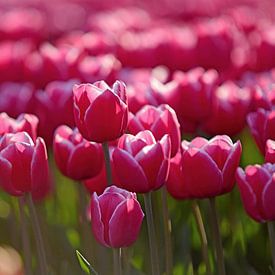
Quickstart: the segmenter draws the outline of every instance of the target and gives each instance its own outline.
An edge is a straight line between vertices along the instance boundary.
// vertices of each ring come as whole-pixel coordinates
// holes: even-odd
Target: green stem
[[[114,275],[122,275],[122,271],[121,258],[121,248],[113,248],[113,255],[114,271]]]
[[[206,274],[209,275],[211,274],[211,270],[210,265],[208,254],[208,243],[206,235],[205,229],[202,218],[199,206],[196,200],[193,200],[192,203],[192,207],[193,215],[194,215],[198,231],[200,236],[202,253],[203,260],[205,264],[206,268]]]
[[[158,256],[156,238],[154,223],[153,218],[152,202],[151,197],[151,192],[144,194],[144,198],[146,215],[147,224],[149,241],[150,250],[151,262],[152,275],[158,275],[160,274],[159,269]]]
[[[48,270],[46,258],[45,249],[43,240],[40,227],[39,222],[34,204],[32,198],[31,194],[28,194],[27,197],[30,212],[30,216],[32,221],[32,225],[36,243],[38,255],[39,264],[40,270],[40,274],[43,275],[48,275]]]
[[[108,142],[104,142],[103,144],[102,142],[102,147],[103,149],[105,162],[106,172],[107,181],[107,185],[110,186],[112,185],[112,175],[110,159],[109,149]]]
[[[19,209],[20,215],[21,231],[22,235],[21,236],[22,240],[23,252],[24,253],[25,271],[26,274],[31,275],[32,273],[31,256],[30,241],[27,228],[26,220],[26,216],[24,207],[25,207],[24,199],[25,198],[21,197],[19,199]]]
[[[161,189],[162,209],[163,219],[164,227],[165,247],[166,271],[166,275],[172,275],[173,271],[173,262],[172,258],[173,258],[172,252],[171,229],[171,221],[169,217],[169,213],[167,199],[167,192],[165,188],[164,187]]]
[[[226,275],[225,267],[224,262],[223,250],[222,243],[219,226],[218,218],[216,209],[215,198],[211,198],[209,199],[210,205],[210,210],[212,226],[213,237],[216,253],[217,262],[218,268],[218,274],[221,275]]]
[[[272,261],[273,269],[273,273],[275,270],[275,237],[274,226],[272,222],[269,222],[267,223],[269,236],[271,251]]]

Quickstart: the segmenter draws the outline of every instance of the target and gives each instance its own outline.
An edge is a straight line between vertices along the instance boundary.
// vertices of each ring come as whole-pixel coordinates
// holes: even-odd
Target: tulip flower
[[[92,84],[87,84],[75,85],[73,90],[74,94],[74,109],[75,121],[78,128],[83,137],[90,141],[100,142],[101,143],[113,140],[120,137],[124,132],[127,126],[128,118],[128,112],[126,92],[126,88],[123,82],[116,81],[111,89],[104,81],[99,81]]]
[[[1,113],[0,116],[0,136],[1,136],[6,133],[13,133],[20,132],[24,131],[28,133],[33,140],[35,140],[37,136],[37,131],[38,119],[35,115],[29,114],[22,114],[16,119],[14,119],[10,117],[5,113]]]
[[[118,147],[113,149],[111,156],[112,170],[115,184],[118,186],[133,192],[144,193],[159,189],[166,181],[169,167],[169,162],[171,147],[170,139],[168,135],[163,136],[160,141],[156,141],[153,135],[149,130],[145,130],[138,133],[136,136],[128,134],[123,135],[119,140]]]
[[[247,122],[251,132],[262,154],[266,153],[265,152],[266,141],[269,139],[275,139],[275,110],[270,111],[262,109],[260,109],[255,112],[251,113],[248,114],[247,118]]]
[[[251,105],[252,95],[250,90],[245,88],[241,88],[233,82],[227,81],[229,82],[224,83],[215,90],[213,94],[213,105],[211,113],[209,117],[202,124],[202,129],[210,134],[226,134],[231,136],[237,134],[244,128],[246,120],[247,115],[250,110]]]
[[[171,140],[171,156],[173,156],[178,152],[180,144],[180,127],[175,111],[168,105],[163,104],[158,107],[156,107],[149,105],[144,106],[141,110],[134,115],[130,113],[128,125],[128,129],[131,134],[136,134],[141,131],[146,130],[150,130],[153,134],[156,140],[160,140],[165,134],[168,134]]]
[[[30,192],[36,194],[45,189],[45,186],[48,186],[50,182],[49,176],[46,147],[42,138],[37,138],[34,142],[26,132],[20,132],[15,134],[8,133],[3,136],[0,141],[0,186],[8,193],[15,196],[21,196],[25,193]]]
[[[91,214],[92,230],[98,242],[105,246],[115,248],[126,247],[132,245],[137,239],[141,226],[144,215],[135,193],[128,192],[115,186],[106,188],[103,194],[99,196],[95,193],[92,195],[91,202]]]
[[[179,199],[192,198],[211,198],[231,191],[234,186],[235,180],[235,172],[239,164],[241,153],[241,145],[239,141],[234,144],[228,136],[222,135],[224,136],[216,136],[209,141],[200,137],[195,138],[191,142],[183,141],[180,152],[171,160],[169,176],[167,182],[167,190],[172,196]]]
[[[275,140],[273,140],[269,139],[269,141],[268,139],[266,143],[265,158],[265,162],[269,162],[275,164]]]
[[[271,221],[275,221],[275,206],[274,202],[275,198],[275,164],[267,163],[262,165],[250,165],[246,167],[245,172],[240,168],[237,169],[236,176],[237,181],[243,203],[245,209],[248,215],[253,219],[259,222]]]
[[[83,180],[88,179],[95,176],[99,174],[103,165],[103,155],[101,145],[96,143],[85,140],[81,135],[76,128],[72,130],[72,129],[67,126],[63,125],[58,127],[55,133],[53,145],[54,149],[54,156],[58,167],[62,173],[66,176],[75,180]]]
[[[65,124],[71,127],[75,126],[73,111],[73,93],[72,89],[74,84],[79,81],[73,79],[68,81],[55,81],[48,83],[44,90],[40,90],[36,92],[35,96],[36,100],[36,104],[34,113],[38,116],[39,120],[39,135],[43,137],[48,146],[52,144],[54,132],[56,128],[60,125]]]

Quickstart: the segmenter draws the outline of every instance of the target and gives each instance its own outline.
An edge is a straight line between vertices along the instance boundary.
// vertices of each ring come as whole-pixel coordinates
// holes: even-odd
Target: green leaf
[[[90,264],[81,253],[77,250],[76,249],[76,254],[80,265],[83,271],[88,274],[92,274],[92,269]]]

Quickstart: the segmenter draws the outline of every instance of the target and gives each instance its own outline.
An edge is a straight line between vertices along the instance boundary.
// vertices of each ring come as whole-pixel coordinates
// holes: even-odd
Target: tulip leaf
[[[76,249],[76,253],[81,269],[87,274],[93,274],[98,275],[98,274],[93,268],[86,258],[77,250]]]

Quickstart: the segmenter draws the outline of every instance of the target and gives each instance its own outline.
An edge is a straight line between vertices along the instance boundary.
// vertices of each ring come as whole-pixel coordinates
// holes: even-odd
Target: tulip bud
[[[127,134],[121,137],[118,143],[118,147],[111,152],[112,172],[114,181],[117,186],[121,187],[133,192],[144,193],[158,189],[165,183],[168,174],[171,145],[170,139],[168,135],[163,136],[160,141],[156,141],[152,133],[148,130],[139,132],[136,136]]]
[[[269,141],[268,139],[266,143],[265,158],[265,162],[269,162],[275,164],[275,140],[273,140],[269,139]]]
[[[179,149],[180,143],[180,127],[175,111],[168,105],[162,105],[156,107],[149,105],[144,106],[141,110],[134,115],[131,112],[129,116],[128,129],[131,134],[136,134],[141,131],[146,130],[150,130],[153,134],[156,140],[160,140],[165,134],[168,134],[171,140],[171,156],[175,156]]]
[[[263,155],[265,152],[265,148],[267,139],[271,139],[275,140],[275,110],[269,111],[262,109],[260,109],[255,112],[251,113],[248,114],[247,118],[247,122],[251,132],[259,148]]]
[[[103,194],[99,196],[95,193],[92,195],[91,202],[91,214],[92,230],[98,242],[105,246],[115,248],[131,246],[137,239],[141,226],[144,214],[135,194],[113,186],[106,188]]]
[[[67,126],[63,125],[58,127],[55,133],[53,145],[54,147],[54,156],[58,167],[62,173],[66,176],[75,180],[83,180],[88,179],[97,175],[100,171],[102,167],[103,161],[102,150],[101,145],[96,143],[85,140],[81,135],[76,128],[73,130]]]
[[[102,143],[113,140],[121,136],[124,132],[127,126],[128,120],[128,112],[126,92],[126,88],[123,82],[116,81],[111,89],[104,81],[99,81],[92,84],[87,84],[75,85],[73,90],[74,94],[74,112],[76,124],[81,134],[88,140]]]
[[[275,200],[275,164],[268,163],[261,166],[259,165],[250,165],[246,167],[245,172],[240,168],[237,169],[236,176],[237,181],[244,207],[248,215],[255,220],[259,222],[271,221],[275,221],[275,206],[274,202]]]
[[[14,119],[10,117],[5,113],[1,113],[0,116],[0,136],[1,136],[6,133],[13,133],[20,132],[24,131],[28,133],[33,140],[35,140],[37,136],[37,131],[38,119],[35,115],[29,114],[22,114],[16,119]]]
[[[169,175],[167,182],[167,190],[172,196],[179,199],[192,198],[208,198],[217,196],[231,191],[234,186],[235,180],[235,172],[239,164],[241,153],[241,145],[239,141],[234,144],[228,136],[216,136],[209,141],[203,138],[197,137],[190,142],[184,141],[182,142],[181,151],[171,161]]]
[[[20,132],[15,134],[5,134],[0,141],[0,186],[8,193],[15,196],[20,196],[27,192],[30,192],[38,197],[40,192],[44,192],[46,188],[50,183],[46,147],[42,138],[37,138],[34,142],[26,132]]]

